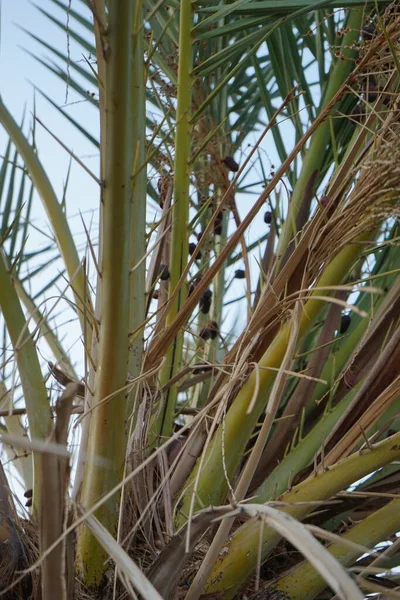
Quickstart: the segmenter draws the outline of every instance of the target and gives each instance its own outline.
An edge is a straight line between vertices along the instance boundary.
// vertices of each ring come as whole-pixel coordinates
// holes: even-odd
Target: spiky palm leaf
[[[43,598],[72,593],[74,574],[69,542],[47,556],[46,552],[67,527],[87,522],[77,533],[77,585],[96,595],[100,587],[124,596],[112,577],[107,581],[105,560],[111,556],[124,587],[131,595],[135,568],[127,553],[149,574],[136,588],[142,595],[196,599],[202,596],[228,598],[261,593],[272,597],[321,598],[327,582],[341,598],[363,597],[344,570],[338,571],[333,557],[346,567],[399,530],[396,491],[400,450],[398,427],[398,191],[398,11],[383,1],[371,15],[353,2],[263,1],[139,3],[93,0],[93,26],[84,1],[77,7],[51,0],[41,11],[87,57],[83,66],[33,33],[29,36],[50,54],[40,62],[74,93],[100,110],[100,141],[70,112],[41,91],[51,105],[100,150],[100,229],[95,308],[64,217],[34,150],[28,145],[3,105],[0,117],[17,147],[45,205],[68,272],[82,326],[87,360],[85,409],[83,422],[73,501],[80,517],[77,521],[65,502],[65,433],[77,387],[69,387],[55,412],[55,429],[48,420],[45,390],[31,335],[20,348],[19,332],[27,330],[7,266],[15,254],[18,223],[10,223],[13,174],[4,202],[5,252],[0,300],[17,363],[32,437],[59,443],[59,455],[44,452],[40,442],[33,446],[35,462],[34,509],[39,519]],[[325,549],[285,513],[342,536]],[[145,227],[147,194],[164,208]],[[236,292],[245,327],[240,333],[230,313]],[[360,588],[376,592],[378,584],[365,573]],[[188,240],[194,231],[201,236],[188,259]],[[282,551],[294,560],[283,568],[277,557]],[[17,264],[29,259],[24,252],[25,228]],[[261,213],[268,210],[267,247]],[[51,490],[44,477],[44,468],[53,473]],[[221,511],[224,517],[217,528],[212,519]],[[70,575],[63,584],[65,555]],[[301,555],[312,561],[312,568],[301,563]],[[264,158],[273,151],[275,167]],[[146,253],[151,256],[145,283]],[[148,298],[157,290],[158,306]],[[294,553],[282,536],[301,551]],[[60,375],[64,385],[73,374]],[[19,193],[16,215],[23,204]]]

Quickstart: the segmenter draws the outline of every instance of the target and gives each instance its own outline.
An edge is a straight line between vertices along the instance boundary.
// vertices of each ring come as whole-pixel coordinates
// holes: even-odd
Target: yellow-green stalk
[[[325,150],[331,139],[330,121],[328,119],[320,125],[311,140],[310,145],[303,159],[300,176],[296,182],[290,201],[288,213],[279,241],[277,252],[277,257],[283,257],[288,246],[295,233],[294,226],[299,208],[303,200],[304,194],[313,172],[319,169],[325,159]],[[321,110],[327,105],[340,88],[354,67],[353,59],[355,54],[353,45],[359,37],[362,20],[362,12],[358,8],[350,10],[346,27],[349,28],[342,41],[340,58],[332,68],[332,72],[329,77],[327,88],[321,106]],[[277,270],[281,261],[277,260]]]
[[[284,324],[259,362],[260,369],[254,369],[248,379],[239,392],[227,414],[223,424],[218,429],[206,453],[204,465],[198,478],[199,460],[188,481],[185,494],[180,504],[180,511],[177,518],[179,526],[186,522],[192,504],[193,486],[198,476],[194,507],[197,511],[204,506],[217,505],[223,501],[228,488],[226,477],[233,478],[248,440],[260,415],[268,400],[268,392],[276,376],[276,371],[270,370],[279,368],[284,357],[291,334],[292,323],[288,321]],[[356,242],[345,246],[325,269],[309,299],[304,304],[301,314],[299,329],[299,337],[304,334],[327,302],[320,298],[319,287],[327,287],[340,284],[347,274],[350,267],[362,251],[362,242],[370,239],[372,234],[368,232],[359,237]],[[256,400],[250,413],[247,412],[257,386]]]
[[[311,505],[306,503],[323,501],[330,498],[356,481],[400,457],[400,432],[394,436],[376,445],[370,450],[354,454],[326,470],[319,471],[280,497],[281,502],[293,504],[293,507],[285,507],[281,509],[298,519],[302,519],[316,508],[315,504]],[[205,589],[206,593],[218,593],[222,600],[230,600],[259,564],[261,547],[261,561],[265,559],[280,539],[280,535],[274,530],[265,524],[262,530],[260,541],[260,521],[252,519],[239,528],[225,546],[223,556],[220,556],[209,578]]]
[[[133,38],[132,111],[133,133],[132,142],[134,151],[131,223],[131,254],[130,263],[131,267],[130,282],[130,318],[129,329],[132,334],[130,344],[129,367],[129,373],[132,378],[138,377],[142,368],[143,340],[144,336],[143,325],[145,318],[145,305],[146,301],[145,292],[146,261],[142,259],[146,252],[146,205],[147,187],[146,150],[146,104],[144,58],[143,0],[135,3],[134,27]],[[137,389],[135,387],[130,394],[127,409],[127,416],[130,417]]]
[[[323,418],[312,428],[305,438],[301,439],[292,451],[285,455],[285,456],[268,476],[266,480],[260,485],[254,493],[253,501],[256,503],[265,503],[279,496],[288,489],[289,482],[304,468],[311,464],[315,455],[321,447],[321,440],[324,440],[331,431],[351,402],[359,388],[361,384],[354,387],[336,407],[325,414]]]
[[[385,506],[357,524],[341,537],[345,541],[372,549],[380,542],[384,541],[400,530],[400,500],[393,500]],[[305,561],[281,579],[274,588],[281,591],[288,600],[311,600],[324,590],[326,583],[309,563]],[[344,543],[332,543],[327,549],[343,566],[348,567],[364,554],[363,550],[358,547],[350,547]],[[386,567],[384,559],[378,564],[382,568]]]
[[[87,457],[80,501],[85,508],[89,508],[121,481],[125,455],[125,426],[126,394],[124,390],[128,373],[128,341],[130,310],[131,211],[132,205],[132,167],[134,159],[132,110],[133,96],[133,50],[134,4],[128,0],[110,0],[108,4],[108,28],[103,34],[103,47],[107,76],[107,85],[105,91],[105,146],[102,161],[104,165],[104,187],[102,193],[102,222],[100,259],[100,315],[98,358],[96,366],[92,417],[90,424]],[[100,583],[106,568],[106,553],[88,530],[84,528],[79,537],[77,548],[78,567],[87,586],[96,588]],[[96,512],[96,516],[112,535],[116,533],[117,526],[119,494],[116,494]]]
[[[188,252],[188,230],[190,171],[189,164],[192,127],[189,122],[192,106],[192,37],[191,33],[192,23],[192,5],[191,0],[182,0],[180,4],[178,81],[175,146],[174,177],[174,190],[172,216],[172,232],[170,262],[169,268],[170,272],[169,292],[170,296],[176,289],[181,276],[187,264]],[[177,392],[176,386],[171,386],[162,401],[162,405],[156,421],[151,425],[150,440],[170,435],[173,427],[173,418],[176,404]],[[179,331],[167,352],[165,363],[160,377],[162,386],[179,371],[181,366],[183,343],[183,331]],[[167,326],[172,323],[184,300],[186,287],[182,285],[171,304],[166,321]]]

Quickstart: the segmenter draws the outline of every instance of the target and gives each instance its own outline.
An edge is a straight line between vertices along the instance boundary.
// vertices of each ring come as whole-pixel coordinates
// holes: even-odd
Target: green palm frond
[[[50,43],[43,33],[25,28],[26,52],[62,93],[63,102],[37,77],[33,88],[58,119],[55,132],[35,110],[31,140],[0,100],[0,119],[10,139],[0,160],[0,298],[2,341],[0,435],[25,455],[9,468],[10,482],[17,471],[33,489],[33,519],[22,524],[10,516],[16,539],[30,548],[18,564],[23,573],[39,551],[42,566],[26,579],[33,590],[40,580],[42,598],[63,597],[133,597],[137,591],[146,598],[290,598],[351,598],[390,587],[390,579],[376,577],[375,556],[399,529],[398,500],[400,441],[399,330],[400,305],[399,196],[399,12],[396,3],[325,0],[184,0],[180,1],[49,0],[36,6],[41,18],[58,34],[61,44]],[[95,233],[82,217],[84,246],[71,231],[68,216],[71,171],[74,164],[90,173],[98,186],[98,229]],[[34,132],[37,122],[68,152],[64,186],[58,198],[41,162]],[[63,124],[82,142],[89,142],[98,157],[97,172],[61,140]],[[67,353],[62,336],[70,319],[79,320],[84,357],[82,365],[73,345]],[[50,234],[34,221],[37,195],[44,205]],[[56,382],[67,389],[56,403],[45,358]],[[89,109],[98,129],[83,118],[82,104]],[[80,426],[77,455],[68,454]],[[7,572],[1,587],[6,588],[17,574]],[[355,580],[346,570],[362,568]],[[30,242],[33,231],[40,241],[35,248]],[[26,423],[31,440],[20,436]],[[6,546],[9,565],[14,545]]]

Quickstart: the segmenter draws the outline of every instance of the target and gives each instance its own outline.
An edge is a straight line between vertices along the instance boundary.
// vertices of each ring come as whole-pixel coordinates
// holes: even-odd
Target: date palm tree
[[[1,397],[2,458],[13,466],[0,471],[1,588],[7,598],[197,598],[362,599],[368,592],[397,598],[400,468],[400,369],[398,212],[400,187],[399,134],[399,8],[397,2],[246,0],[212,2],[208,0],[81,0],[77,3],[50,0],[37,8],[85,58],[78,62],[48,43],[41,32],[26,32],[36,49],[33,55],[78,99],[90,104],[98,115],[98,135],[94,137],[78,112],[59,105],[39,83],[36,91],[99,153],[97,173],[64,144],[60,132],[49,132],[98,185],[98,236],[92,236],[85,221],[86,248],[77,248],[65,210],[69,186],[58,199],[36,148],[34,126],[28,137],[0,98],[0,121],[9,138],[0,173],[1,222],[0,303],[3,327]],[[63,347],[55,308],[61,299],[80,328],[84,361]],[[25,249],[37,197],[45,208],[54,239],[34,253]],[[29,514],[11,490],[18,478],[28,499]],[[50,261],[60,267],[54,277],[36,290]],[[46,366],[40,350],[44,342],[54,358]],[[44,116],[34,114],[34,125],[47,127]],[[73,434],[79,431],[78,450],[72,454]]]

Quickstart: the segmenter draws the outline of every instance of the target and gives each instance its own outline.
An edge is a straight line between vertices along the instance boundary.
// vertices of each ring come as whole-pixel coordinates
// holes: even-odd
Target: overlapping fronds
[[[121,2],[51,0],[37,9],[69,44],[53,48],[39,32],[28,32],[29,53],[60,82],[70,101],[61,106],[38,82],[38,93],[76,134],[90,142],[99,153],[98,174],[64,144],[60,132],[49,130],[41,114],[35,119],[98,184],[100,229],[94,238],[84,218],[85,248],[77,248],[67,219],[68,185],[57,199],[32,137],[27,137],[1,102],[0,120],[10,138],[0,171],[1,232],[0,305],[3,320],[0,425],[8,469],[1,471],[0,542],[8,552],[0,567],[1,586],[9,598],[41,598],[181,598],[187,600],[219,598],[356,598],[385,589],[388,597],[398,597],[394,568],[398,565],[400,424],[399,241],[400,155],[399,151],[399,3],[249,1],[223,2]],[[53,236],[46,246],[32,251],[27,245],[36,202],[42,201]],[[65,350],[59,336],[58,302],[64,304],[81,340],[78,353]],[[99,131],[95,136],[78,112],[82,100],[99,116]],[[64,265],[52,279],[38,285],[52,260]],[[20,491],[12,486],[18,475],[32,513],[23,514]]]

